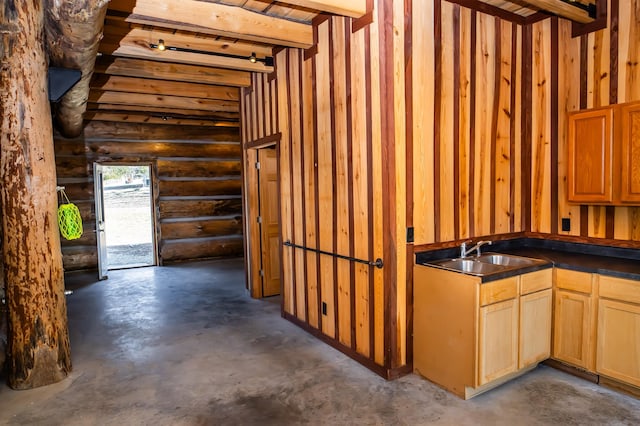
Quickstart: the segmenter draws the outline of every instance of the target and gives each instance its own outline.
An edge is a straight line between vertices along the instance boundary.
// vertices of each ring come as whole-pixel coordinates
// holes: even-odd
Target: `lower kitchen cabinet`
[[[519,336],[519,348],[518,352],[519,356],[518,367],[520,369],[540,362],[549,358],[551,347],[552,299],[552,289],[547,289],[541,291],[521,296],[519,309],[520,313]]]
[[[553,349],[552,354],[553,358],[583,369],[593,372],[595,368],[594,362],[595,342],[594,336],[595,330],[595,308],[597,297],[593,294],[593,274],[561,269],[556,269],[553,338]]]
[[[629,384],[640,387],[640,286],[637,282],[609,277],[601,277],[601,297],[599,301],[598,317],[596,371],[601,375],[620,380]]]
[[[518,368],[518,304],[516,298],[501,302],[481,307],[479,316],[478,379],[479,385],[484,385],[502,376],[515,372]]]
[[[550,349],[552,269],[548,269],[483,283],[481,278],[417,264],[414,274],[414,368],[416,372],[463,398],[467,399],[492,388],[535,367],[538,362],[548,358]]]

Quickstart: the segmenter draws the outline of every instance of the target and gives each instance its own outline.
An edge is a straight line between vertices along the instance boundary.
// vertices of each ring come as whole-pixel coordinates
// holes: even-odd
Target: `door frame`
[[[245,272],[246,288],[252,298],[263,298],[262,276],[259,274],[262,267],[261,235],[260,226],[257,220],[259,213],[258,171],[255,166],[257,162],[259,149],[275,147],[277,167],[278,203],[279,220],[278,225],[280,238],[282,241],[282,228],[280,182],[280,137],[276,140],[260,140],[255,143],[246,143],[243,150],[243,193],[244,243]],[[281,295],[282,293],[282,245],[280,245],[280,267]]]
[[[132,162],[112,161],[94,161],[94,172],[97,166],[105,167],[114,166],[145,166],[149,167],[149,184],[152,233],[153,265],[148,266],[163,266],[159,254],[159,243],[161,239],[158,216],[158,196],[159,192],[157,174],[157,165],[155,161]],[[102,208],[104,213],[104,195],[94,176],[94,204],[95,206],[99,189],[102,199]],[[101,259],[99,253],[98,264],[99,276],[101,267]],[[98,219],[96,216],[96,234],[99,232],[98,227]],[[98,252],[100,252],[99,240],[97,237]],[[105,270],[109,269],[106,266]]]

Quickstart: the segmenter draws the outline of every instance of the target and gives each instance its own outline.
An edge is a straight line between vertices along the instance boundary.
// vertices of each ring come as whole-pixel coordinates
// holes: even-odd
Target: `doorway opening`
[[[97,237],[100,278],[106,278],[106,270],[151,266],[156,264],[155,239],[151,185],[151,165],[115,165],[95,164],[96,194],[96,218],[98,225]]]

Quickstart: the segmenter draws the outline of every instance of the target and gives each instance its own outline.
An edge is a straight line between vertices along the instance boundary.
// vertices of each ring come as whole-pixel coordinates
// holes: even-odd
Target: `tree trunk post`
[[[0,191],[2,209],[3,243],[3,257],[9,316],[8,345],[8,382],[13,389],[29,389],[54,383],[65,378],[71,370],[71,366],[62,260],[56,213],[57,208],[56,175],[51,116],[47,88],[47,62],[44,50],[44,14],[41,0],[3,0],[0,15]]]

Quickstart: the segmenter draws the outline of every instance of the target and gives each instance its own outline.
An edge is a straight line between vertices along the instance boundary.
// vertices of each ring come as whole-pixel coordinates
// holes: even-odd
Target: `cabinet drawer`
[[[562,289],[584,293],[591,294],[592,290],[592,285],[593,275],[590,273],[581,272],[556,268],[555,271],[555,279],[556,287]]]
[[[483,306],[515,298],[518,294],[518,276],[486,283],[483,283],[480,287],[480,305]]]
[[[550,268],[548,269],[542,270],[522,275],[521,277],[520,290],[520,294],[524,295],[542,290],[547,289],[552,287],[552,269]]]
[[[640,281],[636,281],[627,279],[600,275],[599,278],[600,287],[599,289],[600,297],[610,298],[633,303],[640,304]]]

